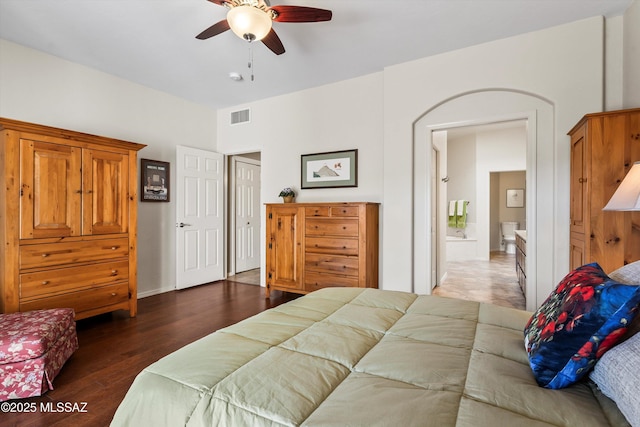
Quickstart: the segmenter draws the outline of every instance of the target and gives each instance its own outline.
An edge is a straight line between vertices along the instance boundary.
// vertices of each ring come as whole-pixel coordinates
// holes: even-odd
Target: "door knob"
[[[191,226],[191,224],[188,224],[186,223],[181,222],[177,225],[181,228],[185,227],[186,226]]]

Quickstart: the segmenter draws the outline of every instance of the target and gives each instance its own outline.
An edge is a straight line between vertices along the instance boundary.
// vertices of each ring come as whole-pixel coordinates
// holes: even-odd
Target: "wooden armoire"
[[[569,132],[571,142],[570,225],[570,266],[572,270],[586,263],[598,262],[607,273],[626,264],[640,259],[640,212],[615,212],[602,210],[635,162],[640,160],[640,108],[592,114],[585,115]]]
[[[74,308],[77,319],[120,309],[128,310],[132,317],[136,315],[137,307],[137,152],[145,145],[44,126],[0,118],[0,240],[3,246],[0,255],[0,308],[2,313],[61,307]]]
[[[274,289],[304,294],[326,287],[378,287],[379,204],[366,202],[333,203],[287,203],[266,205],[266,297]]]

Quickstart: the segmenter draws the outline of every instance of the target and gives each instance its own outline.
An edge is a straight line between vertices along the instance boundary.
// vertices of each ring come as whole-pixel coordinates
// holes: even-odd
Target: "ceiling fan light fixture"
[[[250,42],[262,40],[271,30],[272,26],[272,20],[269,14],[262,10],[252,6],[242,5],[231,8],[227,15],[227,20],[230,28],[237,36]]]

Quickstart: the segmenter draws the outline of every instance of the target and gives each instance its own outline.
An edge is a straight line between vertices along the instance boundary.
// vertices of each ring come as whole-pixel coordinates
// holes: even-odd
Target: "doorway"
[[[261,221],[261,200],[260,196],[261,182],[261,153],[255,152],[233,155],[229,157],[229,231],[228,251],[229,255],[229,280],[259,285],[261,259],[260,257]]]
[[[431,274],[431,245],[430,228],[431,190],[428,181],[431,162],[431,150],[439,130],[515,120],[525,120],[527,133],[526,164],[527,175],[526,179],[527,221],[528,236],[526,265],[527,276],[526,297],[527,309],[534,310],[549,294],[547,283],[552,283],[556,263],[555,254],[561,245],[553,231],[554,219],[550,209],[537,209],[536,206],[549,206],[555,204],[555,192],[549,190],[553,188],[554,176],[548,170],[553,161],[550,157],[556,152],[556,139],[554,131],[554,105],[548,100],[535,94],[505,89],[487,89],[464,93],[451,97],[428,109],[413,122],[413,236],[425,236],[413,239],[412,274],[415,293],[431,294],[430,278]],[[486,200],[478,200],[478,222],[488,221],[489,208]],[[477,230],[480,245],[483,252],[489,252],[489,230]],[[447,218],[446,200],[438,205],[441,223]],[[478,179],[489,181],[489,173],[478,175]],[[536,239],[539,234],[553,236],[548,239]],[[445,267],[438,271],[444,276]],[[448,171],[440,169],[443,175]]]
[[[441,287],[433,293],[441,294],[453,291],[456,295],[465,294],[477,296],[498,294],[513,295],[520,292],[515,266],[515,250],[512,254],[505,251],[504,241],[501,237],[501,223],[516,221],[526,228],[525,207],[512,208],[505,204],[506,190],[516,188],[524,192],[526,188],[527,144],[527,120],[509,120],[468,126],[448,128],[437,132],[444,135],[444,143],[447,153],[447,179],[441,190],[446,193],[446,205],[464,200],[466,204],[466,221],[448,222],[445,235],[441,237],[445,247],[444,251],[446,278],[441,281]],[[472,264],[485,273],[483,285],[478,284],[475,276],[467,274]],[[432,195],[436,197],[431,206],[438,204],[437,192],[432,189]],[[521,305],[523,297],[513,302]],[[512,168],[523,168],[515,173]],[[465,277],[469,280],[459,280]]]

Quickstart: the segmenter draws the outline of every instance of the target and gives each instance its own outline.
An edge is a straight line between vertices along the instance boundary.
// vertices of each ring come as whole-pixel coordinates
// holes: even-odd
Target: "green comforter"
[[[530,371],[524,347],[522,330],[531,313],[482,303],[372,289],[349,288],[320,290],[216,332],[185,347],[149,366],[138,375],[116,413],[111,426],[316,426],[320,425],[351,426],[391,425],[396,426],[568,426],[594,427],[628,425],[613,402],[599,394],[586,382],[561,390],[550,390],[538,387]]]

